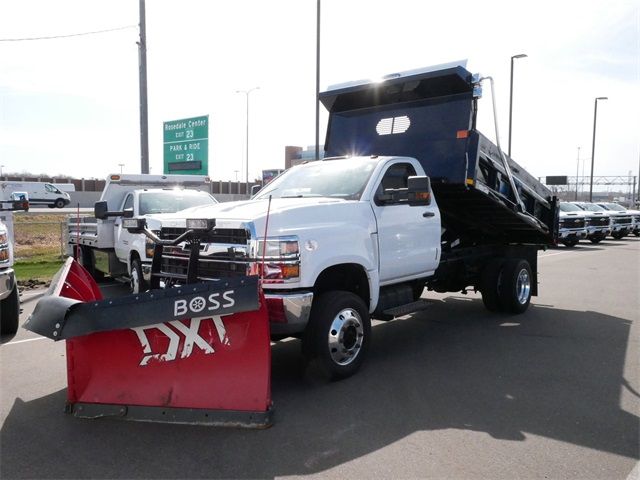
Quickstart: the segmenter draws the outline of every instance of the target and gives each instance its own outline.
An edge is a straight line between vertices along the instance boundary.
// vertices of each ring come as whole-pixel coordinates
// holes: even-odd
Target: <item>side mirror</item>
[[[103,220],[107,218],[108,209],[108,205],[106,201],[99,201],[95,203],[94,208],[94,216],[98,219],[103,219]]]
[[[408,195],[408,202],[410,206],[425,206],[431,204],[431,191],[430,180],[428,176],[412,176],[408,178],[408,187],[407,191]]]

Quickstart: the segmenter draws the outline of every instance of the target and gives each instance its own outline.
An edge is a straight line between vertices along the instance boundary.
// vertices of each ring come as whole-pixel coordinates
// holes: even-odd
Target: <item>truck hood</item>
[[[215,219],[217,228],[237,228],[251,224],[257,234],[261,236],[266,224],[267,211],[269,211],[269,235],[296,234],[291,231],[313,224],[329,224],[337,222],[355,221],[370,210],[368,203],[363,202],[325,197],[314,197],[310,198],[282,198],[272,199],[270,207],[268,199],[228,202],[211,205],[195,207],[171,214],[152,215],[148,216],[161,223],[162,227],[181,228],[186,228],[186,218],[204,218]]]
[[[560,211],[558,216],[562,219],[567,218],[584,218],[590,216],[587,212],[564,212]]]

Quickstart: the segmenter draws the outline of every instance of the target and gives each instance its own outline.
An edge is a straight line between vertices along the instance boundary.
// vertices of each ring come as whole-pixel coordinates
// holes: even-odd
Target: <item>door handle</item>
[[[422,216],[426,218],[433,217],[435,216],[435,213],[431,211],[425,211]]]

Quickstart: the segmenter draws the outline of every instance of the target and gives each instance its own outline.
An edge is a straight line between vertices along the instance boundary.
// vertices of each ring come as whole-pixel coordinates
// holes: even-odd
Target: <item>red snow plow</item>
[[[256,276],[225,278],[218,281],[197,282],[110,299],[103,299],[97,284],[80,264],[69,258],[54,280],[47,296],[41,299],[24,327],[52,340],[66,340],[68,390],[66,411],[79,418],[116,417],[133,420],[264,428],[271,425],[270,368],[270,341],[266,305]],[[161,254],[161,244],[155,248]]]

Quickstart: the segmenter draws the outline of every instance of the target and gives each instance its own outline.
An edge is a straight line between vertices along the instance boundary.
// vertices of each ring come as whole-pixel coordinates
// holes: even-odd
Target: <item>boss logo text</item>
[[[200,296],[195,297],[188,301],[183,299],[177,300],[174,303],[174,316],[176,317],[191,313],[196,314],[203,312],[205,313],[215,311],[221,308],[229,308],[235,305],[235,299],[233,298],[234,290],[230,290],[222,293],[211,293],[208,297]]]

